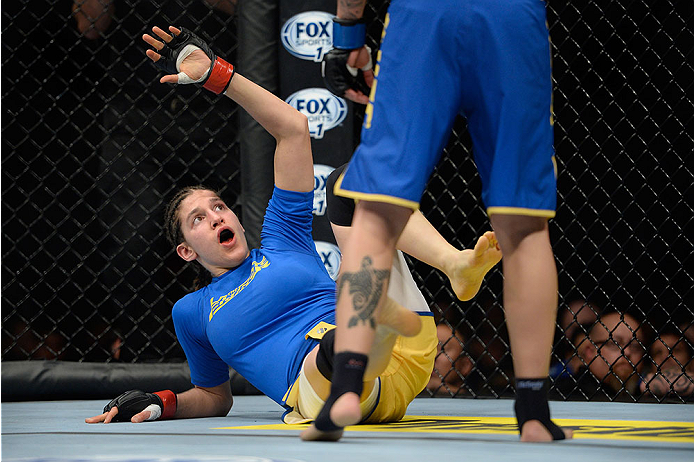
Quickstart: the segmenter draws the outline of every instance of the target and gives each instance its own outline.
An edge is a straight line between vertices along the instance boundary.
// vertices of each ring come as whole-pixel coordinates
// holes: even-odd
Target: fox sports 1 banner
[[[321,74],[321,59],[332,47],[332,20],[336,11],[336,0],[280,0],[280,46],[279,54],[280,96],[288,103],[308,117],[314,161],[314,175],[313,236],[316,247],[331,277],[335,280],[339,269],[340,255],[333,236],[326,213],[326,179],[333,170],[349,160],[355,147],[355,132],[352,102],[334,95],[325,88]]]

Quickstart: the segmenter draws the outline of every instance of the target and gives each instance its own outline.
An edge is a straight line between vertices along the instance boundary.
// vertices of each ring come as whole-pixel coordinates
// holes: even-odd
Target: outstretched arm
[[[102,414],[85,419],[85,423],[107,423],[124,420],[139,423],[149,420],[156,420],[160,418],[186,418],[226,416],[233,404],[229,380],[220,385],[208,388],[196,387],[176,395],[168,390],[156,394],[164,397],[163,407],[157,402],[160,409],[154,411],[149,407],[148,394],[135,390],[124,393],[107,405]],[[117,408],[120,403],[122,409]]]
[[[232,65],[232,77],[224,93],[242,107],[276,139],[277,143],[275,155],[275,184],[282,189],[304,192],[313,191],[313,163],[307,118],[275,95],[237,73],[233,73]],[[177,74],[168,74],[159,79],[163,83],[202,83],[208,74],[215,74],[210,57],[201,48],[197,47],[176,65]],[[157,26],[152,29],[157,38],[145,33],[142,39],[155,49],[145,52],[155,64],[162,59],[162,51],[183,31],[170,25],[170,34]],[[185,54],[186,49],[177,47],[173,48],[175,56],[168,58],[175,63],[179,57]]]
[[[274,160],[275,185],[282,189],[305,192],[312,191],[314,185],[313,162],[307,118],[302,114],[273,94],[240,75],[236,75],[232,80],[226,95],[238,103],[276,139],[277,143]]]

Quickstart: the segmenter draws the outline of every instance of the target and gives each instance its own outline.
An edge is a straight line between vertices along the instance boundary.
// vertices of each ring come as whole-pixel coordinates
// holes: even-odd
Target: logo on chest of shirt
[[[258,272],[264,268],[267,268],[270,264],[268,260],[263,256],[262,260],[259,262],[253,261],[250,274],[246,280],[240,285],[228,293],[215,300],[214,297],[210,299],[211,309],[209,317],[209,321],[211,321],[213,317],[220,309],[248,286],[253,280]]]

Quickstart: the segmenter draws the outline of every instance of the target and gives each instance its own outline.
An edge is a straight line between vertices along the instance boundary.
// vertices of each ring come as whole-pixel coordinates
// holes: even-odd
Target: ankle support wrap
[[[330,395],[324,405],[314,422],[316,429],[325,432],[332,432],[342,429],[335,425],[330,418],[330,410],[337,399],[346,393],[353,392],[360,396],[363,389],[363,378],[368,359],[367,355],[351,352],[344,352],[335,354],[333,376]]]
[[[333,373],[334,351],[335,329],[333,329],[324,334],[320,341],[316,359],[316,365],[319,371],[326,379],[330,381]]]
[[[561,428],[551,421],[549,407],[547,398],[548,384],[548,380],[544,378],[538,379],[516,379],[516,400],[514,408],[518,424],[519,433],[524,423],[530,420],[537,420],[545,426],[555,440],[565,439],[565,435]]]

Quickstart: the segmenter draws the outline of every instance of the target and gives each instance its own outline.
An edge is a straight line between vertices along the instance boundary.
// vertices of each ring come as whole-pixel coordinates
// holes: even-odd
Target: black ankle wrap
[[[319,371],[327,380],[331,380],[333,371],[334,349],[335,329],[333,329],[324,334],[320,341],[316,359],[316,366]]]
[[[360,396],[363,389],[363,378],[368,359],[367,355],[351,352],[341,352],[334,355],[333,372],[333,377],[330,394],[314,423],[316,429],[325,432],[330,432],[341,430],[341,427],[336,426],[330,419],[330,410],[337,399],[347,392],[353,392]]]
[[[565,435],[562,429],[551,421],[549,407],[547,397],[548,381],[545,377],[538,379],[516,379],[516,400],[514,408],[518,424],[519,433],[524,423],[530,420],[537,420],[545,426],[555,440],[565,439]]]

